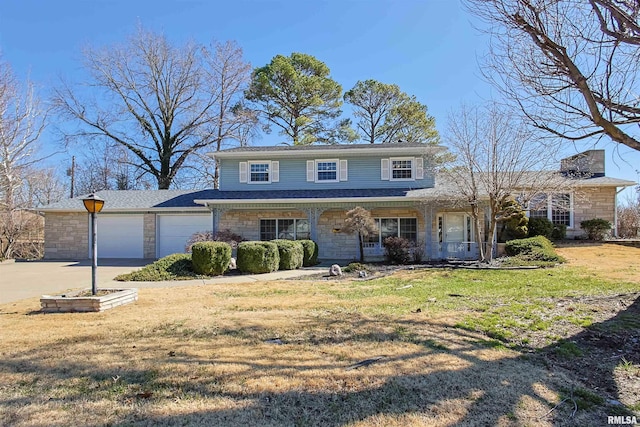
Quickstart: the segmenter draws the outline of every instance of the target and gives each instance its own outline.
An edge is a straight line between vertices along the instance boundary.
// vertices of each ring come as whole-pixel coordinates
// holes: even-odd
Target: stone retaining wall
[[[136,287],[129,289],[100,289],[106,291],[115,291],[106,295],[98,296],[74,297],[73,294],[52,296],[45,295],[41,297],[41,311],[46,313],[67,312],[99,312],[119,306],[137,301],[138,297],[138,291]]]

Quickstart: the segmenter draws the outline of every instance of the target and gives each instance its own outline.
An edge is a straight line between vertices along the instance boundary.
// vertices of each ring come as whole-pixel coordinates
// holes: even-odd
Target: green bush
[[[552,222],[546,218],[529,218],[528,225],[528,236],[531,237],[539,236],[543,236],[549,239],[552,235],[554,226]]]
[[[554,224],[552,233],[551,238],[554,240],[562,240],[566,239],[566,235],[567,227],[565,224]]]
[[[194,243],[191,248],[192,252],[192,260],[193,268],[196,273],[210,276],[223,274],[228,269],[231,258],[231,245],[224,242],[211,241],[207,242],[202,242]]]
[[[318,264],[318,246],[316,242],[312,240],[298,240],[302,244],[304,253],[303,258],[303,267],[313,266]]]
[[[407,239],[402,237],[388,237],[384,239],[383,244],[385,251],[385,258],[390,262],[394,264],[408,264],[411,262],[412,258],[411,250],[413,246],[411,242]]]
[[[242,242],[238,244],[237,253],[237,268],[243,273],[250,273],[254,274],[272,272],[278,270],[280,261],[278,248],[275,243],[269,242],[250,241],[248,242]]]
[[[303,265],[304,251],[303,245],[297,241],[282,239],[276,239],[271,241],[277,245],[280,260],[279,263],[279,270],[292,270],[300,268]]]
[[[361,271],[369,271],[369,267],[365,264],[357,262],[352,262],[345,266],[342,270],[342,271],[347,273]]]
[[[526,215],[526,211],[522,207],[516,200],[508,199],[502,203],[501,208],[503,217],[500,221],[498,236],[498,242],[504,242],[508,240],[524,238],[528,236],[528,223],[529,219]]]
[[[117,276],[114,280],[123,281],[155,281],[178,280],[183,280],[197,278],[198,276],[192,269],[191,254],[173,254],[162,258],[146,266],[139,270],[129,273]]]
[[[603,240],[606,234],[611,231],[612,226],[610,222],[606,220],[599,218],[594,218],[596,219],[585,220],[580,223],[582,229],[585,230],[589,239],[599,241]]]
[[[558,262],[560,263],[566,260],[557,254],[551,242],[544,236],[529,237],[531,238],[511,240],[505,243],[505,250],[508,256],[519,257],[524,260],[531,261]]]

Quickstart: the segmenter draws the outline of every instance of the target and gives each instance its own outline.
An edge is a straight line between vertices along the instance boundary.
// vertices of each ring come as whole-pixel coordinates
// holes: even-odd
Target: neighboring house
[[[320,258],[350,260],[358,257],[357,238],[342,231],[346,212],[358,205],[370,211],[378,224],[379,232],[367,240],[365,255],[372,259],[383,256],[382,240],[390,236],[405,237],[424,247],[426,259],[457,258],[474,258],[477,252],[472,221],[459,199],[454,185],[436,174],[433,159],[446,148],[421,144],[398,143],[319,146],[242,147],[213,154],[220,167],[220,188],[216,190],[186,191],[168,190],[142,191],[103,191],[96,193],[106,201],[103,212],[98,215],[98,251],[100,257],[158,258],[174,252],[183,252],[187,239],[196,231],[229,229],[248,240],[295,239],[313,239],[319,244]],[[593,161],[585,167],[600,168],[594,172],[582,171],[580,177],[572,179],[574,191],[560,195],[550,193],[545,200],[537,200],[535,216],[545,215],[553,221],[567,224],[569,237],[581,234],[579,221],[596,217],[615,222],[616,196],[619,190],[636,183],[604,176],[604,165]],[[45,215],[45,259],[85,259],[89,257],[88,218],[79,197],[41,208]],[[604,157],[601,151],[592,151],[596,158]]]

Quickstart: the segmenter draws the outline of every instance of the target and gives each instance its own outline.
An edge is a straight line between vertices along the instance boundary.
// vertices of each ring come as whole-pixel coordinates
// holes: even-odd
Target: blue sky
[[[255,67],[266,65],[274,55],[301,52],[315,56],[329,66],[332,77],[348,90],[359,80],[372,79],[395,84],[427,106],[441,132],[446,131],[447,115],[463,102],[476,103],[498,95],[481,79],[477,60],[486,53],[487,38],[474,28],[474,20],[456,0],[302,0],[294,1],[240,0],[213,1],[121,0],[4,0],[0,5],[0,49],[3,59],[10,63],[20,78],[30,77],[39,87],[42,95],[62,77],[71,81],[81,80],[81,50],[84,45],[97,46],[124,41],[140,23],[147,29],[163,32],[173,41],[181,43],[191,39],[205,44],[212,40],[236,40],[243,49],[247,60]],[[607,175],[636,180],[640,153],[603,141],[597,147],[607,149]],[[567,145],[567,155],[591,147]],[[42,143],[51,146],[57,143],[48,134]],[[268,137],[259,143],[269,143]]]

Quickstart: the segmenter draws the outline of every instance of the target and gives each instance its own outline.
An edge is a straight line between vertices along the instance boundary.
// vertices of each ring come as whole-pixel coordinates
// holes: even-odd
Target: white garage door
[[[143,258],[143,215],[112,215],[98,214],[97,218],[98,224],[98,237],[97,242],[99,258]]]
[[[194,233],[204,231],[210,231],[212,228],[212,220],[210,214],[191,214],[189,215],[158,215],[158,236],[157,257],[162,257],[174,253],[184,253],[186,244],[189,239]]]

